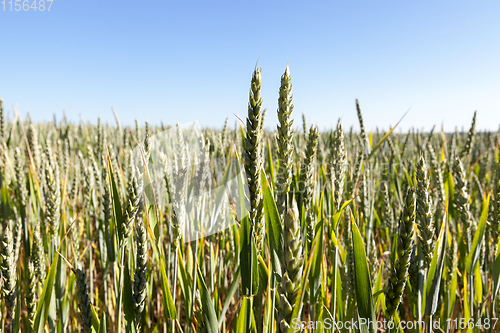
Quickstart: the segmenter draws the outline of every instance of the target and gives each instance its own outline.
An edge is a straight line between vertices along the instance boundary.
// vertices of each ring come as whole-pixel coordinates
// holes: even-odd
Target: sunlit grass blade
[[[447,238],[447,234],[446,229],[447,223],[442,223],[439,237],[436,245],[431,263],[427,277],[426,304],[426,316],[432,316],[436,311],[438,302],[440,286],[441,282],[444,265],[446,250]]]
[[[398,122],[389,132],[385,134],[377,144],[372,149],[367,159],[368,160],[370,160],[375,154],[377,150],[383,143],[391,134],[403,119],[407,114],[410,110],[411,109],[408,109]],[[370,142],[371,140],[371,132],[370,134]]]
[[[91,302],[90,304],[92,316],[92,327],[95,332],[99,332],[101,331],[100,326],[101,326],[101,322],[97,313]],[[103,316],[105,316],[105,314],[103,311]]]
[[[208,332],[209,333],[214,333],[219,332],[219,328],[218,321],[213,302],[208,291],[201,271],[198,266],[198,287],[200,294],[201,301],[202,307],[203,317],[205,321],[205,326]]]
[[[500,246],[497,246],[495,253],[493,265],[493,269],[492,288],[492,299],[496,301],[496,297],[500,288]]]
[[[38,305],[33,328],[33,332],[38,333],[44,332],[44,328],[49,314],[49,309],[53,292],[54,285],[54,281],[56,276],[58,263],[59,259],[59,254],[57,253],[52,263],[48,274],[46,278],[40,299]]]
[[[244,296],[249,297],[253,296],[257,293],[259,284],[259,275],[255,243],[252,230],[249,222],[248,215],[241,221],[240,232],[240,240],[241,244],[240,259],[242,282],[242,292]]]
[[[166,320],[169,319],[176,320],[177,316],[175,305],[173,301],[171,292],[168,284],[168,280],[165,267],[165,260],[164,256],[160,251],[156,243],[156,240],[152,230],[151,229],[149,223],[149,219],[146,219],[146,228],[150,237],[149,236],[150,243],[154,253],[156,259],[157,258],[158,262],[161,281],[162,296],[164,317]]]
[[[103,311],[101,316],[99,328],[99,333],[107,333],[106,313],[106,312],[107,311]],[[95,311],[94,309],[93,312]],[[93,307],[92,308],[93,310]]]
[[[233,280],[228,291],[226,295],[226,297],[221,313],[219,317],[219,329],[221,328],[226,313],[228,309],[231,304],[232,300],[238,289],[241,278],[241,272],[240,267],[238,267],[236,272],[233,277]]]
[[[488,214],[488,209],[490,197],[491,193],[489,193],[483,203],[482,213],[480,219],[472,244],[470,251],[467,257],[466,266],[467,272],[470,274],[474,274],[475,266],[479,258],[481,244],[484,234],[486,226]]]
[[[277,275],[281,276],[281,258],[283,258],[283,231],[276,204],[265,174],[262,170],[261,179],[263,189],[266,230],[273,271]]]
[[[351,218],[352,232],[352,238],[354,255],[355,273],[355,287],[358,310],[358,314],[360,318],[364,318],[368,321],[375,322],[375,315],[372,291],[371,281],[363,239],[355,222],[354,223],[354,218]],[[360,325],[361,332],[366,333],[375,333],[375,326]]]

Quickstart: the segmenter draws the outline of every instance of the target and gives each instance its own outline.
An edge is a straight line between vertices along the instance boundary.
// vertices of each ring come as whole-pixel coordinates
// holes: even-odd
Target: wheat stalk
[[[388,317],[392,318],[401,302],[406,283],[414,241],[415,207],[415,190],[412,188],[408,188],[406,195],[404,209],[400,217],[398,234],[397,251],[397,258],[392,268],[390,276],[388,280],[385,294],[386,296],[386,304]]]
[[[7,225],[4,231],[1,253],[2,261],[0,268],[2,273],[3,285],[3,292],[5,304],[8,310],[7,314],[11,319],[11,332],[14,332],[14,318],[17,292],[16,281],[16,266],[14,248],[12,232],[9,226]]]

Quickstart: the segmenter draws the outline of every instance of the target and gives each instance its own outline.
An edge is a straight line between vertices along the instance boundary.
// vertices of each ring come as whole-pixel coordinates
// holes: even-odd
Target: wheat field
[[[337,127],[325,132],[307,124],[307,115],[302,115],[302,126],[297,126],[301,115],[293,113],[292,79],[287,66],[279,84],[277,117],[280,122],[275,130],[264,129],[265,120],[273,111],[264,109],[261,94],[261,70],[256,68],[250,80],[248,113],[233,126],[226,120],[223,129],[205,128],[192,135],[175,124],[150,124],[139,119],[134,126],[122,126],[116,113],[116,123],[55,121],[38,123],[18,117],[8,120],[0,103],[0,249],[0,332],[265,332],[497,332],[498,296],[500,277],[500,188],[499,133],[475,131],[476,113],[471,112],[472,123],[468,132],[421,131],[414,129],[402,134],[397,127],[366,131],[359,102],[352,103],[360,124],[347,130],[339,119]],[[217,220],[218,224],[198,233],[191,229]],[[202,195],[208,187],[213,195]],[[237,180],[230,184],[229,173]]]

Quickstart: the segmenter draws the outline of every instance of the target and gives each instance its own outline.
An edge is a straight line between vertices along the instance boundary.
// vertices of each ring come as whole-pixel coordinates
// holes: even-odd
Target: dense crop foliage
[[[400,135],[391,129],[369,132],[363,122],[361,107],[355,102],[361,127],[346,130],[339,121],[337,127],[326,133],[307,125],[303,115],[303,130],[295,130],[291,73],[288,67],[281,78],[277,115],[279,123],[276,131],[264,130],[265,111],[260,91],[262,82],[259,68],[252,75],[247,118],[232,129],[226,120],[223,130],[203,129],[197,139],[201,149],[193,155],[180,127],[150,126],[123,127],[116,117],[116,125],[61,121],[38,123],[17,118],[7,121],[0,103],[0,273],[0,332],[313,332],[332,331],[325,323],[356,321],[360,332],[377,332],[377,321],[423,321],[427,326],[409,332],[431,332],[430,322],[440,321],[434,332],[496,331],[500,274],[499,224],[500,216],[500,174],[498,133],[476,133],[474,116],[470,131],[453,133],[412,131]],[[199,194],[205,183],[216,189],[228,179],[216,173],[215,161],[240,164],[244,172],[229,205]],[[205,206],[223,211],[224,229],[203,236],[187,239],[185,221],[203,222]],[[177,135],[174,158],[169,160],[154,152],[159,148],[154,138],[171,128]],[[148,164],[165,171],[162,186],[151,185]],[[158,204],[150,198],[165,198],[166,206]],[[133,149],[142,153],[139,161],[133,159]],[[246,201],[248,215],[240,212]],[[388,327],[389,332],[406,331]]]

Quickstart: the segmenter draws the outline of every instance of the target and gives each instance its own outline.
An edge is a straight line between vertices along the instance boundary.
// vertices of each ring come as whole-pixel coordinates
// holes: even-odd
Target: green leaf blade
[[[356,224],[351,218],[352,228],[352,236],[355,270],[355,287],[358,310],[359,317],[365,319],[369,322],[375,323],[375,315],[370,274],[369,272],[366,253],[362,237]],[[374,333],[376,332],[374,324],[370,325],[364,324],[359,326],[362,333]]]

